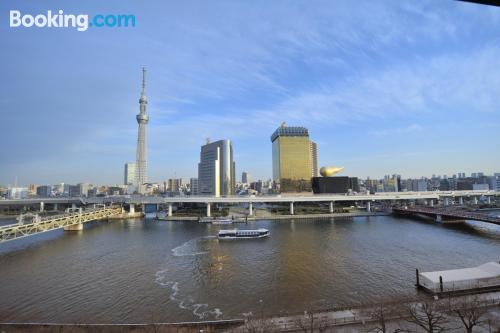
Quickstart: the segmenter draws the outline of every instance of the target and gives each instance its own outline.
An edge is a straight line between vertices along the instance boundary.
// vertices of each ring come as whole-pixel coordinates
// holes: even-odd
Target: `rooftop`
[[[489,262],[482,265],[475,267],[442,271],[428,272],[424,272],[419,275],[425,277],[434,283],[439,283],[439,277],[442,276],[444,282],[454,282],[489,278],[500,277],[500,264],[496,262]]]
[[[295,127],[291,126],[291,127],[281,125],[271,136],[271,141],[273,142],[280,136],[309,136],[308,130],[306,128],[302,127]]]

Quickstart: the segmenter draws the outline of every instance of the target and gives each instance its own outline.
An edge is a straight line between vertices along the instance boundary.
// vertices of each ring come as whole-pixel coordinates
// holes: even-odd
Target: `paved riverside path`
[[[321,311],[314,312],[313,317],[313,324],[311,324],[310,315],[302,314],[278,317],[264,318],[263,320],[256,318],[253,323],[249,322],[236,329],[232,329],[225,332],[249,332],[249,327],[254,328],[256,332],[260,332],[259,328],[263,328],[267,332],[311,332],[311,327],[313,327],[313,332],[368,332],[373,330],[377,325],[376,318],[371,317],[369,313],[374,313],[379,306],[357,308],[355,307],[321,312]],[[488,293],[453,297],[451,300],[454,304],[459,304],[467,298],[474,297],[480,304],[488,309],[486,314],[484,315],[482,327],[476,327],[473,332],[497,332],[500,328],[500,292]],[[413,332],[424,332],[416,325],[407,321],[404,314],[407,306],[414,303],[401,303],[383,304],[382,307],[393,307],[395,314],[391,318],[386,320],[387,328],[387,332],[393,332],[398,328]],[[446,325],[450,332],[463,332],[464,329],[459,319],[448,312],[447,317],[450,321]],[[441,305],[447,306],[448,298],[441,298]],[[427,298],[426,301],[432,301],[432,298]],[[484,327],[487,322],[488,327]]]

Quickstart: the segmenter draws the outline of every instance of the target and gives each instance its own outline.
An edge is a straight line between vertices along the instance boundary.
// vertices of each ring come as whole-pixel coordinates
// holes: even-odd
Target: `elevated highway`
[[[104,204],[111,205],[115,204],[126,205],[130,207],[130,213],[135,214],[135,205],[168,205],[168,215],[172,216],[172,208],[173,204],[194,203],[207,205],[207,216],[211,216],[211,204],[248,204],[250,216],[253,216],[253,203],[284,203],[290,205],[290,214],[294,215],[294,203],[330,203],[330,212],[333,212],[333,204],[337,202],[353,202],[364,203],[370,212],[372,202],[414,202],[419,201],[426,205],[432,206],[441,202],[445,206],[455,203],[462,205],[467,201],[478,204],[480,198],[485,198],[487,203],[491,203],[491,198],[500,197],[500,192],[490,191],[429,191],[425,192],[390,192],[371,194],[356,194],[352,195],[334,194],[298,194],[251,196],[227,196],[223,197],[207,196],[177,196],[173,197],[140,195],[123,195],[100,197],[52,198],[36,198],[12,200],[0,200],[0,207],[7,207],[27,205],[39,205],[42,212],[46,204],[61,204],[70,205],[74,208],[78,206],[84,206],[96,204]]]
[[[222,197],[206,196],[177,196],[173,197],[155,196],[144,196],[128,195],[86,198],[82,200],[87,203],[105,203],[150,204],[185,203],[246,203],[250,202],[257,203],[279,203],[302,202],[322,202],[363,201],[361,202],[372,201],[415,200],[438,200],[464,198],[477,198],[483,196],[487,198],[498,196],[500,197],[500,192],[488,191],[428,191],[426,192],[382,192],[374,194],[356,194],[352,195],[342,194],[311,194],[307,195],[301,194],[295,195],[291,194],[252,196],[226,196]]]

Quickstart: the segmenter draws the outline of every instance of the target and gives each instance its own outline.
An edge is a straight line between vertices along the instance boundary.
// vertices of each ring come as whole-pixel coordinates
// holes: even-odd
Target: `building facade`
[[[359,192],[359,185],[358,178],[354,177],[340,176],[335,177],[312,177],[312,185],[313,193],[318,194],[343,194],[351,192]]]
[[[298,192],[311,191],[311,181],[313,170],[311,158],[311,144],[308,131],[305,127],[288,127],[283,124],[271,135],[272,149],[273,175],[273,180],[275,181],[280,192]]]
[[[37,196],[42,197],[48,197],[52,196],[52,186],[50,185],[42,185],[37,187]]]
[[[428,183],[426,179],[410,179],[408,180],[407,181],[407,187],[408,191],[419,192],[429,191],[428,190]]]
[[[24,199],[28,197],[28,188],[24,187],[9,187],[7,191],[7,198],[10,199]]]
[[[193,195],[198,195],[199,193],[199,191],[198,178],[190,178],[190,194]]]
[[[231,140],[220,140],[215,142],[207,144],[201,147],[200,157],[200,161],[198,165],[198,188],[199,194],[204,195],[222,196],[234,194],[235,186],[235,164],[233,158],[233,150]]]
[[[134,163],[126,163],[124,166],[124,185],[131,185],[135,184],[135,176],[136,164]]]
[[[318,156],[317,145],[315,142],[311,141],[310,141],[310,145],[311,163],[311,177],[317,177],[318,175]]]
[[[249,184],[253,182],[252,181],[250,173],[246,171],[243,171],[242,174],[242,183],[249,185]]]
[[[489,178],[489,184],[490,190],[495,191],[500,191],[500,176],[493,176]]]

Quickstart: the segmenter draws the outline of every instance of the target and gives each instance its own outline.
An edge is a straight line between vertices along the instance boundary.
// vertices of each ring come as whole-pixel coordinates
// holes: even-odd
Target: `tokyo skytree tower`
[[[138,135],[136,157],[136,161],[135,182],[139,193],[144,193],[144,185],[147,181],[147,166],[146,131],[146,126],[149,119],[146,108],[147,104],[147,99],[145,93],[146,70],[143,66],[143,71],[142,88],[141,95],[139,100],[140,108],[140,112],[136,117],[138,124]]]

